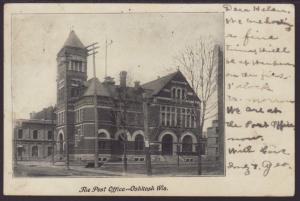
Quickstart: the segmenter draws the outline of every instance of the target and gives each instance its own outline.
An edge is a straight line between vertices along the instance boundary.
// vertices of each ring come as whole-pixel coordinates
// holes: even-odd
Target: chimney
[[[125,71],[121,71],[120,74],[120,87],[125,88],[126,86],[126,80],[127,72]]]
[[[135,89],[136,88],[140,87],[140,81],[135,81],[134,84]]]
[[[111,76],[107,76],[104,78],[104,82],[102,83],[107,84],[114,85],[115,83],[114,78],[110,77]]]

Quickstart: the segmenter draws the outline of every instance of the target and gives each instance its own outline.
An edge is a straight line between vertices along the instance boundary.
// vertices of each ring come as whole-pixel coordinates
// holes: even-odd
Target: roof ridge
[[[174,75],[179,72],[177,70],[176,72],[170,73],[162,77],[160,77],[154,80],[147,82],[143,84],[142,85],[142,86],[150,83],[158,81],[162,79],[164,79],[170,76],[171,78],[171,75]]]

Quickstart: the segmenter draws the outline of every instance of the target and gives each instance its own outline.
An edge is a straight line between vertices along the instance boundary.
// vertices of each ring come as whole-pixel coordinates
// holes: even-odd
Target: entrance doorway
[[[192,143],[192,137],[188,135],[184,136],[184,137],[182,141],[182,152],[192,152],[193,144],[192,145],[193,141]]]
[[[173,153],[173,137],[169,134],[167,134],[163,136],[162,141],[162,155],[172,155]]]

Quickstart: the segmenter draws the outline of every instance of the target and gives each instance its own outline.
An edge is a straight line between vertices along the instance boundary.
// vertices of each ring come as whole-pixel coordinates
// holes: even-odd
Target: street
[[[143,177],[147,176],[146,173],[145,164],[128,164],[127,171],[126,175],[123,171],[123,163],[107,164],[98,168],[86,168],[85,166],[73,165],[71,164],[67,170],[66,166],[62,163],[56,163],[53,165],[49,162],[18,162],[14,169],[14,176],[19,177],[45,177],[43,176],[52,177],[116,177]],[[162,164],[152,164],[152,176],[197,176],[197,165],[183,165],[183,164],[178,167],[174,164],[170,165]],[[207,167],[203,166],[202,169],[202,174],[207,176],[212,175],[221,175],[216,167]]]

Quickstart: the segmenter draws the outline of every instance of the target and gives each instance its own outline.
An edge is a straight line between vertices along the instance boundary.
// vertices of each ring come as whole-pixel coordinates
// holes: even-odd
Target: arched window
[[[135,138],[135,150],[143,150],[144,148],[144,137],[142,135],[138,134]]]
[[[176,98],[176,88],[172,88],[171,96],[172,98]]]
[[[32,157],[38,157],[38,147],[37,146],[33,146],[32,149]]]
[[[188,135],[187,135],[183,138],[182,143],[182,152],[192,152],[192,137]]]
[[[177,90],[177,99],[181,99],[181,89],[179,87]]]
[[[172,135],[168,134],[167,134],[163,136],[162,141],[162,155],[172,155],[173,153],[173,139]]]

